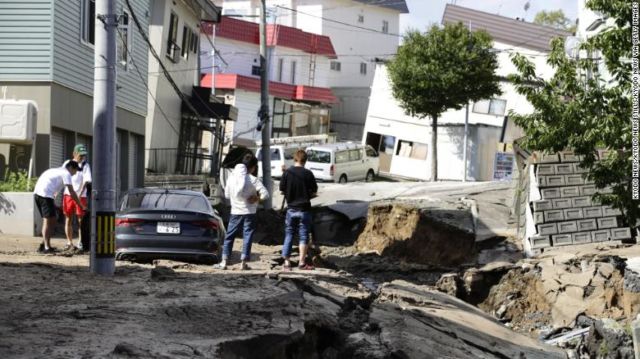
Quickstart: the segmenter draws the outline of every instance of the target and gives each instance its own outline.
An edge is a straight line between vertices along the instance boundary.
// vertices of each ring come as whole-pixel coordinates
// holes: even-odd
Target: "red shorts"
[[[85,211],[72,199],[70,195],[64,195],[63,200],[63,212],[66,217],[70,217],[74,214],[81,218],[85,216]],[[87,198],[83,196],[80,200],[82,204],[86,207],[87,205]]]

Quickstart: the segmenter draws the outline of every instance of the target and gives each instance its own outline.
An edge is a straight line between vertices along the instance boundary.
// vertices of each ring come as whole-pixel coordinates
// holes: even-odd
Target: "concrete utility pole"
[[[116,130],[115,107],[116,75],[116,31],[118,24],[118,18],[115,12],[116,8],[116,0],[95,0],[95,10],[97,19],[95,23],[94,88],[93,129],[93,147],[92,151],[93,179],[91,225],[91,249],[90,266],[93,273],[108,276],[113,276],[115,269],[115,223],[116,197]]]
[[[262,161],[262,168],[263,182],[269,193],[269,197],[263,204],[265,209],[272,209],[273,183],[271,177],[270,141],[271,139],[271,126],[269,122],[269,111],[268,70],[267,47],[266,24],[267,20],[266,15],[266,0],[261,0],[260,23],[260,67],[261,89],[261,107],[259,112],[260,122],[260,126],[256,129],[262,131],[262,143],[261,147]]]
[[[466,106],[465,121],[464,129],[463,150],[463,182],[467,182],[467,158],[468,136],[468,130],[469,110],[469,106],[468,102]]]

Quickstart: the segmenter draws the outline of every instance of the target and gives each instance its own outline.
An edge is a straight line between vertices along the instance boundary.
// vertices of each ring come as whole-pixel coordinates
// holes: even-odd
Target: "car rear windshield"
[[[331,163],[331,153],[326,151],[312,150],[307,150],[307,161],[309,162],[322,163]]]
[[[271,160],[274,161],[279,161],[281,160],[280,155],[280,150],[278,149],[270,149],[271,155]],[[257,158],[258,160],[262,160],[262,151],[258,152]]]
[[[195,194],[178,193],[172,192],[142,192],[138,193],[128,193],[123,200],[121,210],[140,209],[161,209],[184,210],[190,210],[200,212],[210,212],[211,208],[210,204],[203,196]]]

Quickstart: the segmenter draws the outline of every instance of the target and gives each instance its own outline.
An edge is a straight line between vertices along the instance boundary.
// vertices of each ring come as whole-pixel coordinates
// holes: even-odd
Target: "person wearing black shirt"
[[[313,173],[304,167],[307,159],[306,151],[302,150],[298,150],[294,155],[295,165],[287,169],[284,173],[280,182],[279,189],[283,193],[288,204],[287,209],[285,223],[285,236],[282,254],[284,261],[284,270],[291,270],[290,255],[292,247],[294,228],[297,228],[299,236],[299,250],[300,254],[299,269],[304,270],[313,270],[314,268],[310,265],[305,263],[307,252],[307,243],[310,231],[312,219],[311,212],[311,198],[315,197],[318,190],[317,184]]]

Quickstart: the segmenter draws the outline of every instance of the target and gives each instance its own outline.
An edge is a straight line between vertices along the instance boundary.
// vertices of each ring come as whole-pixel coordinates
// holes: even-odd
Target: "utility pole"
[[[467,182],[467,158],[468,136],[468,132],[469,110],[469,105],[467,102],[466,106],[465,121],[464,129],[463,150],[463,182]]]
[[[271,176],[270,142],[271,138],[271,126],[269,120],[268,62],[267,56],[266,13],[266,0],[261,0],[260,19],[260,67],[261,89],[261,105],[259,113],[260,120],[260,124],[257,128],[258,131],[262,130],[262,143],[261,147],[262,161],[262,167],[263,183],[268,191],[269,197],[263,204],[265,209],[272,209],[273,184]]]
[[[116,0],[95,0],[96,19],[95,24],[95,33],[93,119],[93,155],[92,159],[93,169],[91,228],[91,246],[90,267],[92,272],[98,274],[106,276],[113,276],[115,269],[115,224],[116,194],[116,129],[115,108],[116,74],[116,32],[118,24],[118,18],[115,12],[116,8]]]

